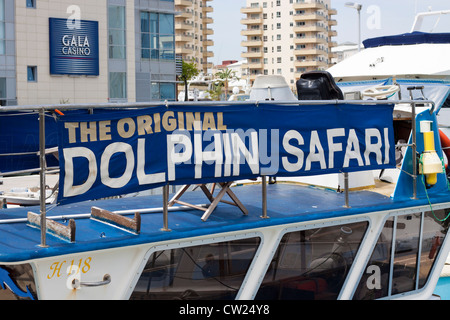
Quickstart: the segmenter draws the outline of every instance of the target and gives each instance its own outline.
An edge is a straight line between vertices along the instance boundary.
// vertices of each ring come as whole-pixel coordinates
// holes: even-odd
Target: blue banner
[[[49,18],[49,32],[50,54],[50,74],[59,75],[88,75],[99,76],[99,46],[98,21],[93,21],[79,20],[77,25],[71,25],[67,19]]]
[[[263,175],[274,176],[301,176],[343,172],[348,172],[395,167],[395,150],[392,113],[394,105],[328,105],[304,106],[268,105],[259,105],[155,107],[137,110],[120,111],[114,110],[91,115],[72,115],[61,117],[58,124],[60,172],[59,202],[74,202],[136,192],[169,184],[177,185],[216,182],[253,178]]]

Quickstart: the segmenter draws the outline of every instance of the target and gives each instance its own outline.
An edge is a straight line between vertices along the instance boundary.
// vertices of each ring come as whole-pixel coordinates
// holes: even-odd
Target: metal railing
[[[214,106],[253,105],[257,106],[267,104],[292,105],[341,105],[345,104],[364,105],[396,104],[411,105],[412,139],[412,143],[401,145],[411,147],[414,160],[417,156],[416,133],[416,105],[430,105],[430,114],[434,112],[435,104],[433,101],[425,100],[416,101],[412,100],[312,100],[308,101],[304,100],[294,100],[290,101],[230,101],[174,102],[167,101],[163,102],[125,103],[74,104],[52,105],[34,105],[12,106],[0,107],[0,117],[2,112],[29,111],[39,111],[39,150],[40,168],[38,169],[40,174],[40,195],[41,247],[47,247],[46,240],[46,204],[45,199],[46,173],[47,169],[45,157],[45,113],[56,109],[61,111],[83,109],[93,110],[98,109],[129,109],[144,108],[162,106]],[[169,186],[168,184],[163,187],[163,226],[162,231],[170,231],[168,224],[168,200]],[[267,219],[267,194],[266,177],[262,175],[262,214],[261,218]],[[413,178],[413,192],[412,199],[417,199],[417,161],[413,161],[413,172],[408,174]],[[349,199],[349,182],[348,173],[344,172],[345,194],[345,207],[350,208]]]

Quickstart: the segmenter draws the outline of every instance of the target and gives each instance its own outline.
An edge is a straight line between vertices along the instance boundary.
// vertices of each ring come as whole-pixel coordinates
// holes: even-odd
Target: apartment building
[[[246,52],[242,53],[242,57],[247,59],[247,64],[242,67],[246,69],[252,83],[257,75],[283,75],[292,88],[295,89],[295,83],[302,73],[309,71],[327,69],[331,64],[331,59],[334,55],[330,50],[338,44],[331,39],[338,34],[331,28],[338,23],[331,17],[337,14],[336,10],[331,8],[331,0],[247,0],[246,7],[240,10],[246,17],[240,21],[245,27],[241,34],[248,38],[240,44],[246,48]]]
[[[212,63],[208,60],[214,56],[213,52],[208,49],[213,45],[213,40],[207,38],[214,33],[212,28],[207,25],[213,24],[213,19],[207,15],[213,11],[213,7],[207,3],[213,0],[175,0],[175,9],[178,13],[175,17],[175,31],[176,53],[182,56],[183,60],[188,61],[195,61],[199,70],[206,74],[208,69],[212,69]]]
[[[0,0],[0,105],[124,102],[174,100],[176,96],[175,26],[175,7],[174,0],[97,0],[93,1],[69,0]]]

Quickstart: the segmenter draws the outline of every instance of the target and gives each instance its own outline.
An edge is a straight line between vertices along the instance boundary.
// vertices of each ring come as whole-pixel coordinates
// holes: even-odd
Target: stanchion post
[[[267,215],[267,189],[266,176],[261,176],[262,180],[261,185],[262,183],[262,214],[261,218],[266,219],[270,218]]]
[[[163,195],[163,228],[160,230],[163,231],[167,232],[171,231],[168,227],[168,211],[169,191],[169,185],[167,184],[163,186],[163,191],[162,189]]]
[[[46,170],[45,147],[45,109],[41,108],[39,112],[39,139],[40,151],[39,155],[40,163],[40,214],[41,236],[41,247],[48,247],[46,243],[46,229],[47,231],[46,222]]]

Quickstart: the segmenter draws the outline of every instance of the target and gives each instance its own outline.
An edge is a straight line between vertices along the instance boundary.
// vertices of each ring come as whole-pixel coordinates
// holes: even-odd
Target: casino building
[[[176,96],[175,19],[175,0],[98,0],[92,1],[70,0],[0,0],[0,105],[19,105],[122,102],[174,100]]]

